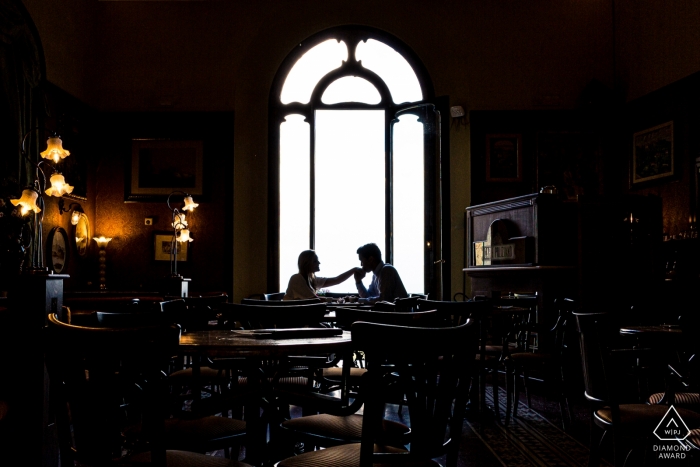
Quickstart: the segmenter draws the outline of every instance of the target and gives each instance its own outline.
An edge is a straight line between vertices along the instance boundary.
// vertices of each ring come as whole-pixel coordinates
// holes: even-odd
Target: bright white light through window
[[[315,46],[303,55],[295,64],[289,72],[281,92],[281,104],[287,104],[295,101],[304,104],[309,102],[313,91],[321,78],[331,71],[340,67],[342,63],[348,56],[347,46],[344,42],[331,39]]]
[[[321,99],[324,104],[334,104],[344,102],[357,102],[371,104],[379,104],[381,101],[381,97],[377,89],[370,82],[363,78],[353,77],[348,76],[336,80],[327,87]]]
[[[383,43],[370,38],[365,42],[360,42],[356,49],[356,59],[362,62],[362,66],[376,73],[387,85],[391,93],[394,103],[412,102],[422,100],[423,96],[417,76],[405,58],[392,48]]]
[[[393,240],[394,264],[399,273],[408,292],[422,293],[424,289],[424,200],[424,130],[416,115],[402,115],[393,127]]]
[[[316,230],[315,237],[316,251],[321,263],[319,276],[332,277],[359,265],[357,248],[367,243],[375,242],[385,254],[385,143],[384,124],[385,114],[383,110],[316,110],[315,176],[316,194]],[[333,292],[356,294],[356,287],[353,278],[329,290]],[[363,281],[368,288],[371,278],[371,272]]]
[[[280,290],[285,292],[290,276],[298,272],[297,260],[300,252],[309,248],[310,223],[310,127],[302,115],[289,115],[280,127]]]

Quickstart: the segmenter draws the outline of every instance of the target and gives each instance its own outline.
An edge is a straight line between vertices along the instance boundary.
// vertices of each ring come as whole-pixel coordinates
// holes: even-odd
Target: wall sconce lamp
[[[71,154],[68,150],[63,149],[61,137],[54,133],[47,139],[47,149],[40,153],[42,160],[35,162],[28,155],[26,149],[26,139],[36,130],[46,130],[37,126],[24,134],[20,146],[22,156],[34,166],[35,172],[33,184],[23,190],[20,198],[10,200],[14,206],[19,206],[21,215],[24,216],[31,212],[34,212],[33,227],[33,236],[31,256],[31,267],[27,270],[31,273],[46,273],[48,269],[44,268],[43,246],[42,242],[43,234],[42,225],[43,221],[44,195],[60,197],[73,191],[73,186],[68,185],[64,177],[56,168],[55,164]],[[50,187],[47,188],[47,173],[46,168],[50,169]]]
[[[99,248],[99,270],[100,286],[100,290],[107,290],[106,281],[106,248],[109,243],[112,239],[111,237],[105,237],[102,235],[98,237],[93,237],[93,239],[97,244]]]
[[[80,215],[84,213],[84,211],[82,207],[79,203],[75,202],[70,203],[66,209],[64,198],[60,198],[58,202],[59,214],[61,215],[65,212],[71,212],[71,225],[77,225],[80,219]]]
[[[172,191],[169,195],[166,201],[167,206],[172,212],[172,220],[173,234],[170,251],[171,273],[171,277],[179,277],[177,270],[177,255],[179,247],[178,243],[191,242],[193,241],[190,235],[190,231],[188,228],[188,223],[186,219],[186,211],[192,212],[198,205],[188,193],[180,191]],[[171,206],[171,197],[176,194],[184,195],[183,204],[181,210],[176,207]]]

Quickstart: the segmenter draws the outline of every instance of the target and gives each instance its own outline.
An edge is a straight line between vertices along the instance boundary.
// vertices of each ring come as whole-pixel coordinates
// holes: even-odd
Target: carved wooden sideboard
[[[662,239],[661,199],[655,196],[580,197],[575,200],[564,200],[554,194],[531,194],[467,208],[467,264],[464,270],[471,282],[472,295],[484,295],[495,299],[506,293],[537,294],[537,320],[547,325],[557,318],[551,307],[554,299],[566,297],[574,299],[591,311],[614,311],[623,317],[637,303],[648,301],[663,281],[663,263],[659,253]]]

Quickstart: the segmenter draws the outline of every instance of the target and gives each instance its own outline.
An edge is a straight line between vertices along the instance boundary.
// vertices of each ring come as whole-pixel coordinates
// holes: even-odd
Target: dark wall
[[[204,195],[194,197],[200,206],[186,217],[194,240],[190,245],[188,262],[178,262],[178,273],[192,279],[190,291],[224,291],[231,293],[230,263],[232,243],[232,216],[224,214],[231,212],[233,117],[233,112],[189,112],[100,113],[101,142],[95,149],[94,154],[98,162],[94,172],[95,190],[90,196],[96,203],[95,234],[114,238],[107,248],[107,287],[119,290],[155,290],[170,271],[169,261],[154,261],[154,232],[171,232],[171,213],[166,204],[166,195],[150,201],[125,202],[127,172],[130,168],[132,139],[137,138],[203,141],[204,169]],[[182,208],[182,195],[171,197],[171,205]],[[153,218],[153,225],[144,225],[147,217]],[[91,267],[97,276],[97,257]]]

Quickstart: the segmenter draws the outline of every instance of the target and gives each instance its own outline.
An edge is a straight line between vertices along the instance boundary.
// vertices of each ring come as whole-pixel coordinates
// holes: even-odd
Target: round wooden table
[[[336,336],[273,339],[255,337],[254,331],[226,330],[209,330],[183,333],[180,339],[179,347],[182,352],[199,358],[194,358],[193,376],[196,381],[199,377],[199,367],[202,357],[219,358],[241,357],[246,359],[246,364],[252,371],[248,371],[248,382],[252,394],[261,392],[262,381],[252,376],[262,374],[257,370],[262,360],[282,360],[286,357],[337,353],[345,355],[344,361],[353,361],[348,357],[352,351],[351,333],[347,330]],[[260,418],[260,405],[251,399],[246,406],[247,440],[246,447],[246,462],[256,465],[260,464],[264,457],[266,441],[266,429]],[[348,382],[350,365],[343,365],[341,397],[343,405],[348,404]],[[201,391],[195,391],[198,396]]]

